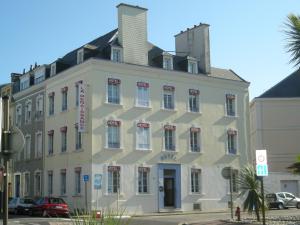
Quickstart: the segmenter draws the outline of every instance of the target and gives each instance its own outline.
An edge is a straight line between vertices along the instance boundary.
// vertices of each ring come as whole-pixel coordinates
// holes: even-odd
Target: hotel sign
[[[85,132],[86,130],[87,117],[86,102],[86,88],[82,81],[81,83],[78,83],[78,92],[79,90],[78,99],[79,97],[78,101],[79,105],[78,106],[78,132]]]

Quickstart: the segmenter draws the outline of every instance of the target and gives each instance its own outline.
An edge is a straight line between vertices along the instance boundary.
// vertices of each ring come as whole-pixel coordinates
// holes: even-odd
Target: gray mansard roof
[[[294,72],[290,75],[284,79],[268,90],[258,97],[259,98],[291,98],[300,97],[300,68]]]

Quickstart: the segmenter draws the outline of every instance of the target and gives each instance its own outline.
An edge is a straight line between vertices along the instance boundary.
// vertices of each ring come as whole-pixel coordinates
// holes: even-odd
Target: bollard
[[[241,220],[240,213],[240,207],[237,207],[235,213],[236,218],[237,216],[237,221],[240,221]]]

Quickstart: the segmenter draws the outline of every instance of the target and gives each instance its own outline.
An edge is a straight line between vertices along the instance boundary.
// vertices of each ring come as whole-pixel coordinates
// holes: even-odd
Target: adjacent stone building
[[[298,196],[300,193],[300,176],[293,175],[287,168],[295,162],[299,153],[298,140],[300,136],[300,118],[299,114],[300,108],[300,71],[299,69],[268,90],[260,96],[253,99],[250,106],[251,134],[251,148],[254,155],[256,149],[267,149],[268,163],[270,175],[265,178],[267,191],[272,192],[284,191],[291,192]]]

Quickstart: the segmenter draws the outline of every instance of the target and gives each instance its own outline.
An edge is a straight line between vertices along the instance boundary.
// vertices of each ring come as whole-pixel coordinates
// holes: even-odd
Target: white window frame
[[[48,95],[48,116],[53,116],[55,112],[55,95],[53,91],[51,96]]]
[[[173,56],[170,54],[166,52],[163,52],[163,69],[168,70],[173,70]]]
[[[178,151],[177,140],[176,131],[177,127],[174,125],[167,123],[168,124],[164,124],[162,130],[163,128],[163,151],[170,152],[176,152]],[[167,149],[166,146],[167,142],[166,144],[166,131],[165,126],[175,126],[175,130],[169,130],[173,132],[172,137],[172,141],[173,145],[171,146],[174,146],[174,150],[172,149]]]
[[[198,74],[198,64],[196,60],[188,59],[188,73],[197,74]]]
[[[62,102],[60,103],[62,103],[61,106],[61,111],[64,112],[68,110],[68,89],[64,90],[61,92],[62,99],[61,97]]]
[[[197,166],[191,166],[193,167],[189,167],[189,191],[190,195],[202,195],[203,193],[203,172],[202,168],[201,168]],[[195,190],[195,187],[193,188],[192,183],[193,182],[192,179],[192,174],[193,170],[197,170],[200,171],[199,178],[198,176],[199,186],[198,184],[199,191],[197,192],[198,191],[193,191],[193,189]]]
[[[82,149],[82,139],[83,141],[82,136],[82,132],[79,132],[78,130],[78,126],[76,123],[75,128],[75,149],[78,150]]]
[[[162,88],[162,109],[172,111],[176,111],[176,99],[175,97],[176,87],[172,85],[163,85]],[[172,99],[172,104],[170,108],[166,108],[165,105],[166,107],[165,100],[165,94],[169,94],[170,92]],[[174,88],[174,90],[170,91],[172,90],[165,90],[165,86],[169,86]]]
[[[42,196],[42,171],[40,170],[38,170],[34,172],[34,195],[37,196]],[[37,187],[38,183],[37,185],[37,181],[36,177],[37,179],[37,174],[41,175],[40,176],[40,180],[39,189],[40,193],[38,193]]]
[[[29,75],[27,75],[20,78],[20,91],[24,90],[30,87],[30,80]]]
[[[105,148],[108,149],[120,149],[121,151],[122,147],[122,121],[117,119],[111,118],[113,119],[109,119],[105,121],[106,135],[106,139]],[[120,123],[119,126],[115,126],[118,127],[119,131],[119,147],[117,147],[109,146],[109,128],[110,126],[108,124],[109,121],[116,121]]]
[[[237,95],[235,94],[230,93],[226,93],[225,96],[225,115],[228,117],[237,117]],[[232,101],[233,103],[232,112],[229,112],[229,101]],[[231,98],[227,96],[232,96],[232,98]]]
[[[29,100],[25,102],[25,124],[30,124],[32,119],[32,102],[33,101]]]
[[[43,113],[43,94],[42,96],[41,94],[37,96],[36,99],[36,118],[37,120],[42,119]]]
[[[135,106],[138,107],[146,108],[150,108],[150,87],[149,82],[138,81],[137,83],[136,81],[137,86],[136,87],[136,95]],[[141,94],[140,91],[143,90],[144,94]],[[141,97],[144,97],[144,99],[141,99]]]
[[[81,167],[77,167],[76,169],[75,167],[74,174],[74,192],[75,196],[81,195],[82,191],[82,169]]]
[[[226,139],[227,137],[226,144],[227,154],[232,155],[238,155],[238,148],[239,150],[238,141],[238,131],[237,129],[229,128],[228,130],[227,128],[226,135]],[[235,152],[230,152],[229,145],[230,144],[229,141],[229,136],[233,136],[234,140],[233,138],[234,143],[233,143],[235,148]],[[235,132],[235,134],[230,134],[230,132]]]
[[[51,77],[55,75],[56,75],[56,62],[55,62],[51,64],[50,71],[50,77]]]
[[[202,149],[201,146],[202,148],[201,131],[202,131],[200,127],[198,126],[192,126],[191,128],[190,126],[189,133],[189,151],[192,153],[202,153]],[[192,147],[192,144],[191,133],[197,133],[197,140],[198,144],[197,146],[199,149],[199,151],[194,151]],[[200,130],[197,132],[192,132],[193,127],[194,128]]]
[[[43,138],[42,131],[38,131],[37,133],[36,131],[35,138],[35,158],[42,158],[43,150]],[[40,134],[41,139],[41,143],[39,147],[38,137]]]
[[[48,172],[47,170],[47,188],[48,196],[52,196],[53,194],[53,186],[54,176],[54,172],[53,170],[49,170]],[[51,181],[50,179],[51,176]]]
[[[137,121],[135,122],[136,132],[136,149],[139,150],[150,150],[152,149],[151,145],[152,147],[151,134],[152,134],[151,129],[151,125],[150,123],[143,120],[139,121]],[[139,130],[144,128],[138,126],[141,124],[148,124],[149,127],[147,128],[148,130],[148,147],[144,147],[144,148],[139,146],[140,137]]]
[[[24,176],[23,189],[23,193],[24,197],[26,197],[30,195],[30,172],[26,171],[25,173],[24,171]],[[26,177],[28,174],[28,184],[26,178]]]
[[[107,179],[107,183],[106,190],[107,194],[110,195],[118,194],[118,193],[117,193],[119,190],[119,194],[122,192],[122,176],[121,178],[122,171],[122,167],[118,165],[108,165],[106,168]],[[114,176],[113,172],[118,172],[118,181],[116,185],[117,187],[117,192],[116,192],[114,192],[114,186],[115,186],[113,182],[113,177],[112,178],[112,184],[110,184],[110,173],[113,176]],[[119,171],[109,171],[109,167],[111,167],[111,166],[115,167],[119,167]],[[111,186],[111,190],[110,192],[110,188]]]
[[[25,139],[24,154],[24,160],[30,160],[31,158],[31,148],[32,144],[31,135],[27,134],[26,136],[25,134]],[[29,140],[29,148],[28,150],[27,140]]]
[[[66,169],[62,169],[61,171],[60,169],[60,194],[61,196],[65,196],[67,193],[67,171]],[[63,180],[63,178],[62,174],[64,174],[64,179],[66,180]]]
[[[19,126],[19,128],[22,124],[22,105],[20,104],[19,103],[16,107],[16,126]]]
[[[123,62],[123,49],[120,47],[112,46],[111,49],[111,61],[120,63]],[[115,58],[116,55],[113,53],[118,52],[118,56],[119,57]]]
[[[77,64],[79,64],[83,63],[84,59],[84,49],[82,48],[78,50],[77,53]]]
[[[48,156],[52,156],[54,153],[54,130],[53,133],[49,134],[48,132],[48,146],[47,148],[48,152]],[[51,144],[50,146],[50,141],[52,138]],[[51,145],[51,150],[50,148]]]
[[[118,78],[108,77],[106,79],[106,102],[107,104],[116,105],[122,105],[122,91],[121,86],[122,88],[121,82],[122,84],[121,79]],[[119,84],[115,84],[116,85],[114,86],[118,86],[118,98],[119,102],[117,102],[109,101],[110,97],[109,99],[109,85],[114,85],[114,84],[109,84],[108,80],[110,79],[114,79],[119,80],[120,83]]]
[[[199,89],[195,89],[191,88],[189,89],[188,90],[188,95],[187,104],[187,108],[188,112],[195,113],[201,113],[201,106],[200,102],[201,104],[200,95],[200,91]],[[192,106],[191,103],[190,98],[194,96],[196,99],[196,109],[198,110],[193,111],[191,106]],[[199,93],[197,94],[192,94],[190,93],[194,91]]]
[[[140,166],[136,166],[136,195],[147,195],[151,194],[151,186],[150,179],[151,171],[151,167],[146,165],[138,165]],[[146,168],[150,171],[147,171],[147,192],[141,191],[140,193],[140,175],[139,177],[141,170],[140,172],[139,168]],[[141,188],[143,189],[143,185],[144,186],[143,184]]]

